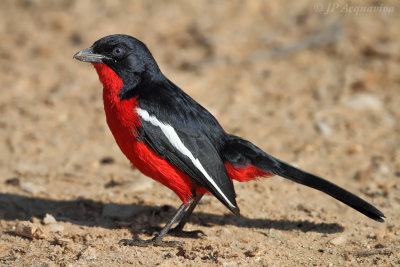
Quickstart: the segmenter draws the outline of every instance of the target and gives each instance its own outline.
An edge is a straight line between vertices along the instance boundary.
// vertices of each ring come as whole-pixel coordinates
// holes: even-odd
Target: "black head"
[[[124,85],[128,85],[130,83],[139,83],[144,80],[151,79],[156,79],[161,73],[154,59],[146,45],[137,39],[127,35],[116,34],[104,37],[95,42],[91,47],[82,50],[75,54],[74,58],[81,61],[95,63],[101,63],[106,65],[115,71],[116,74],[124,81]]]

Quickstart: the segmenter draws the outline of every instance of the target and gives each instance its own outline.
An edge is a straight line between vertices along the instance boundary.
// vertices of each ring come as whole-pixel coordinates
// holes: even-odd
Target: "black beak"
[[[103,60],[109,58],[103,55],[93,53],[92,47],[90,47],[77,52],[73,57],[73,58],[84,62],[88,62],[95,63],[93,62],[103,63]]]

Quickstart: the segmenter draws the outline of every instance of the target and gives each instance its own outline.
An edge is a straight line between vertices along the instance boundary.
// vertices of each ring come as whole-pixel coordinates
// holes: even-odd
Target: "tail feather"
[[[296,168],[290,165],[275,158],[272,159],[272,160],[278,162],[278,166],[273,169],[269,171],[275,174],[293,181],[321,191],[331,196],[353,208],[362,213],[370,218],[380,222],[384,222],[383,218],[385,217],[383,213],[373,206],[359,197],[340,187],[324,179]],[[263,164],[265,169],[270,169],[266,165],[268,164]],[[269,157],[267,161],[271,160]]]
[[[383,213],[373,206],[359,197],[336,185],[318,176],[308,173],[286,163],[266,153],[248,141],[234,136],[234,139],[229,142],[229,149],[225,150],[226,154],[227,160],[233,163],[239,159],[241,163],[252,164],[263,171],[275,174],[295,182],[321,191],[333,197],[372,219],[383,223],[385,217]]]

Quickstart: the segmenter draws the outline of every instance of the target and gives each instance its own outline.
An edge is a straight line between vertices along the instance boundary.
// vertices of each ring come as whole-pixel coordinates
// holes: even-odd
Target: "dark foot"
[[[180,237],[194,238],[195,239],[199,238],[202,236],[207,236],[203,231],[199,230],[189,231],[185,231],[181,228],[177,226],[174,228],[173,228],[168,231],[168,235],[170,235]],[[152,235],[156,233],[157,234],[161,229],[162,228],[154,226],[156,227],[151,227],[143,230],[142,233],[149,235]]]
[[[196,238],[196,239],[201,237],[199,236],[206,236],[206,235],[203,231],[199,230],[191,231],[184,231],[180,228],[176,227],[169,230],[168,233],[170,235],[181,237]]]
[[[168,241],[158,240],[156,237],[148,240],[134,239],[123,239],[119,241],[119,244],[127,246],[147,246],[151,245],[158,246],[170,247],[177,246],[181,246],[182,244],[182,242],[178,241]]]

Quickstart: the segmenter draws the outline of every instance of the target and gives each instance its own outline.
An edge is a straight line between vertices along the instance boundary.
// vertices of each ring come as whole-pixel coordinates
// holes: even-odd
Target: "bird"
[[[232,180],[242,182],[251,181],[258,177],[268,177],[276,175],[323,192],[351,207],[375,221],[384,222],[384,214],[366,201],[333,183],[316,175],[304,171],[268,154],[246,139],[227,133],[212,114],[171,81],[163,74],[147,46],[141,41],[129,35],[115,34],[100,38],[91,46],[76,53],[73,58],[93,65],[103,86],[103,98],[106,121],[120,149],[135,168],[173,191],[180,199],[182,203],[173,216],[159,232],[149,239],[121,239],[120,244],[136,246],[170,246],[181,245],[181,241],[164,241],[165,234],[182,232],[185,224],[203,195],[212,194],[236,216],[240,213]],[[177,222],[176,228],[171,227]]]

